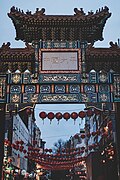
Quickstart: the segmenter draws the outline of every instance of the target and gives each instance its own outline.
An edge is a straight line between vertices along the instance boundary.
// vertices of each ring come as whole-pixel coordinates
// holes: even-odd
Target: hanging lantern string
[[[82,138],[80,139],[90,138],[90,136],[94,136],[93,137],[97,136],[101,136],[103,138],[108,138],[109,136],[109,134],[112,130],[112,124],[110,120],[108,123],[109,127],[108,125],[108,131],[106,132],[105,130],[101,130],[97,129],[97,130],[90,133],[90,132],[86,134],[85,133],[81,134],[75,134],[74,137],[75,139],[79,139]],[[23,146],[25,143],[21,140],[17,141],[16,140],[14,144],[12,144],[13,148],[17,146],[18,149],[20,147],[18,146]],[[11,142],[7,139],[6,140],[5,138],[4,143],[6,146],[11,146]],[[53,118],[53,114],[50,114],[51,118]],[[33,142],[34,146],[37,142],[35,141]]]
[[[44,111],[43,111],[39,113],[39,117],[44,121],[45,117],[46,118],[50,119],[50,125],[52,121],[55,117],[58,121],[58,125],[59,123],[59,122],[63,117],[66,121],[71,118],[74,120],[74,125],[77,118],[79,118],[83,119],[84,118],[87,116],[87,117],[91,117],[93,114],[98,115],[100,114],[100,111],[97,110],[96,112],[96,110],[92,111],[93,110],[89,109],[86,111],[81,111],[77,113],[78,112],[73,112],[71,113],[67,112],[61,113],[63,112],[55,112],[57,113],[52,112],[48,112],[48,113]]]
[[[47,113],[43,111],[39,113],[39,117],[43,119],[47,118],[51,119],[55,118],[59,120],[63,118],[67,120],[70,118],[75,119],[79,118],[77,117],[84,118],[86,116],[86,112],[80,111],[82,112],[76,113],[77,112],[72,112],[71,114],[68,112],[63,113],[63,114],[60,112],[55,113],[55,114],[52,112]]]
[[[74,150],[74,154],[73,153],[69,154],[67,152],[62,154],[57,153],[57,154],[46,154],[49,150],[50,153],[53,151],[50,149],[45,149],[46,153],[44,154],[36,153],[35,152],[33,148],[33,150],[30,154],[30,151],[27,156],[24,157],[27,158],[31,160],[39,163],[42,164],[49,166],[52,165],[52,166],[54,170],[54,164],[56,168],[57,165],[59,169],[60,165],[61,166],[63,167],[64,165],[64,167],[69,166],[73,164],[75,164],[79,162],[79,163],[84,161],[85,163],[86,159],[86,155],[83,156],[82,154],[85,152],[91,151],[91,150],[96,148],[99,147],[99,143],[94,143],[96,144],[89,145],[87,150],[85,147],[81,147],[80,150],[81,151],[76,152],[75,150],[77,149],[71,149]],[[106,153],[112,155],[110,154],[114,155],[114,147],[108,147],[106,151]],[[82,153],[80,156],[80,152]],[[101,152],[101,156],[103,155]],[[75,155],[79,155],[79,157],[77,156]],[[108,159],[110,160],[109,156]]]
[[[36,161],[41,164],[42,163],[49,165],[52,163],[52,168],[55,164],[55,166],[59,166],[58,169],[60,166],[60,165],[64,166],[73,164],[77,163],[86,159],[86,156],[83,156],[83,153],[85,153],[89,151],[95,150],[96,148],[98,149],[100,145],[99,143],[95,143],[88,146],[84,146],[77,148],[70,148],[62,149],[62,153],[61,154],[58,150],[56,154],[51,154],[52,153],[52,149],[44,149],[44,153],[40,153],[39,149],[37,148],[32,147],[28,147],[28,151],[26,156],[25,157],[36,162]],[[98,129],[95,133],[94,131],[88,134],[87,133],[87,137],[98,135],[101,135],[103,139],[104,138],[107,138],[106,134],[103,133],[105,132],[100,132]],[[110,146],[112,147],[107,146],[110,148],[107,148],[106,153],[112,155],[110,154],[114,155],[114,147]],[[84,134],[78,134],[74,135],[74,138],[82,138],[82,139],[86,138],[86,135]],[[75,156],[78,155],[79,155],[79,157]],[[110,158],[108,157],[110,160],[111,156],[110,155]],[[48,154],[49,152],[50,154]]]

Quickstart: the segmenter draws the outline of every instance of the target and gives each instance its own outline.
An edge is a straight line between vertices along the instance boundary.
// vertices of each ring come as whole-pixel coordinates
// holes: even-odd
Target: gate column
[[[119,102],[117,103],[116,104],[116,139],[117,153],[117,168],[118,176],[118,180],[120,180],[120,102]]]
[[[2,179],[2,168],[3,164],[4,150],[4,142],[5,128],[5,105],[7,104],[3,103],[0,103],[0,179]]]

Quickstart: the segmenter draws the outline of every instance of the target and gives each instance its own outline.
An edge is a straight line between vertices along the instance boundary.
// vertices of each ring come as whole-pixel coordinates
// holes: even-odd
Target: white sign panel
[[[43,72],[45,70],[60,70],[58,71],[63,70],[78,70],[78,56],[77,52],[43,52],[42,55],[42,68]]]

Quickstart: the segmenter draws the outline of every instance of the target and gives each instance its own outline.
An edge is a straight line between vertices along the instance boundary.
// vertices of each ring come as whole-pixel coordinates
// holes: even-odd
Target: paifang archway
[[[3,44],[0,50],[0,61],[1,65],[0,84],[0,105],[1,109],[0,113],[2,118],[1,125],[2,129],[4,125],[5,107],[9,107],[11,104],[16,105],[40,104],[45,103],[88,103],[96,105],[99,103],[115,103],[117,110],[120,99],[120,76],[119,72],[120,60],[119,62],[120,54],[120,49],[117,44],[110,43],[110,48],[97,48],[93,47],[95,41],[103,40],[102,34],[106,21],[111,15],[107,7],[103,8],[98,12],[85,14],[83,10],[74,9],[75,13],[74,15],[65,16],[59,15],[44,15],[45,9],[37,9],[35,13],[27,12],[26,14],[21,11],[19,11],[13,6],[8,14],[13,22],[16,30],[16,40],[21,40],[27,43],[25,48],[10,48],[10,43]]]

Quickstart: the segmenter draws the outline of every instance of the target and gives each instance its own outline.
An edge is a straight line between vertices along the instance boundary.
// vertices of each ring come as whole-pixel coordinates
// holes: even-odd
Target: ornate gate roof
[[[31,46],[27,44],[25,48],[12,48],[10,47],[10,43],[8,42],[7,44],[3,43],[2,47],[0,49],[0,74],[5,73],[9,70],[8,69],[12,72],[13,72],[18,69],[23,72],[24,71],[27,69],[29,69],[29,71],[33,71],[32,70],[34,67],[34,48]]]
[[[118,72],[119,74],[120,70],[120,48],[117,44],[117,43],[110,42],[110,47],[108,48],[96,48],[91,45],[86,49],[86,65],[88,73],[91,69],[95,69],[97,71],[103,70],[108,71],[112,70]]]
[[[103,40],[102,32],[105,25],[106,21],[111,15],[109,11],[108,7],[105,6],[104,8],[97,10],[95,14],[91,11],[86,14],[85,13],[82,8],[79,9],[75,8],[74,10],[75,14],[73,15],[45,15],[45,9],[43,8],[40,10],[37,8],[35,13],[33,15],[30,10],[25,13],[19,9],[19,10],[13,6],[8,14],[8,15],[11,19],[12,20],[16,30],[16,40],[21,40],[27,42],[31,42],[34,40],[65,40],[72,41],[79,40],[81,41],[86,40],[87,42],[94,43],[94,42],[99,40]]]
[[[112,44],[114,43],[110,42],[110,47],[108,48],[98,48],[91,46],[90,44],[86,50],[86,59],[87,71],[88,73],[91,69],[95,69],[96,71],[103,70],[109,71],[111,69],[119,73],[120,69],[120,48],[116,45],[118,44]],[[5,44],[4,42],[2,46],[0,49],[0,73],[5,73],[9,68],[12,72],[16,71],[14,70],[19,68],[18,67],[23,71],[26,69],[32,70],[34,63],[34,48],[31,46],[27,44],[25,48],[10,48],[10,43]],[[15,66],[16,64],[16,68]]]

